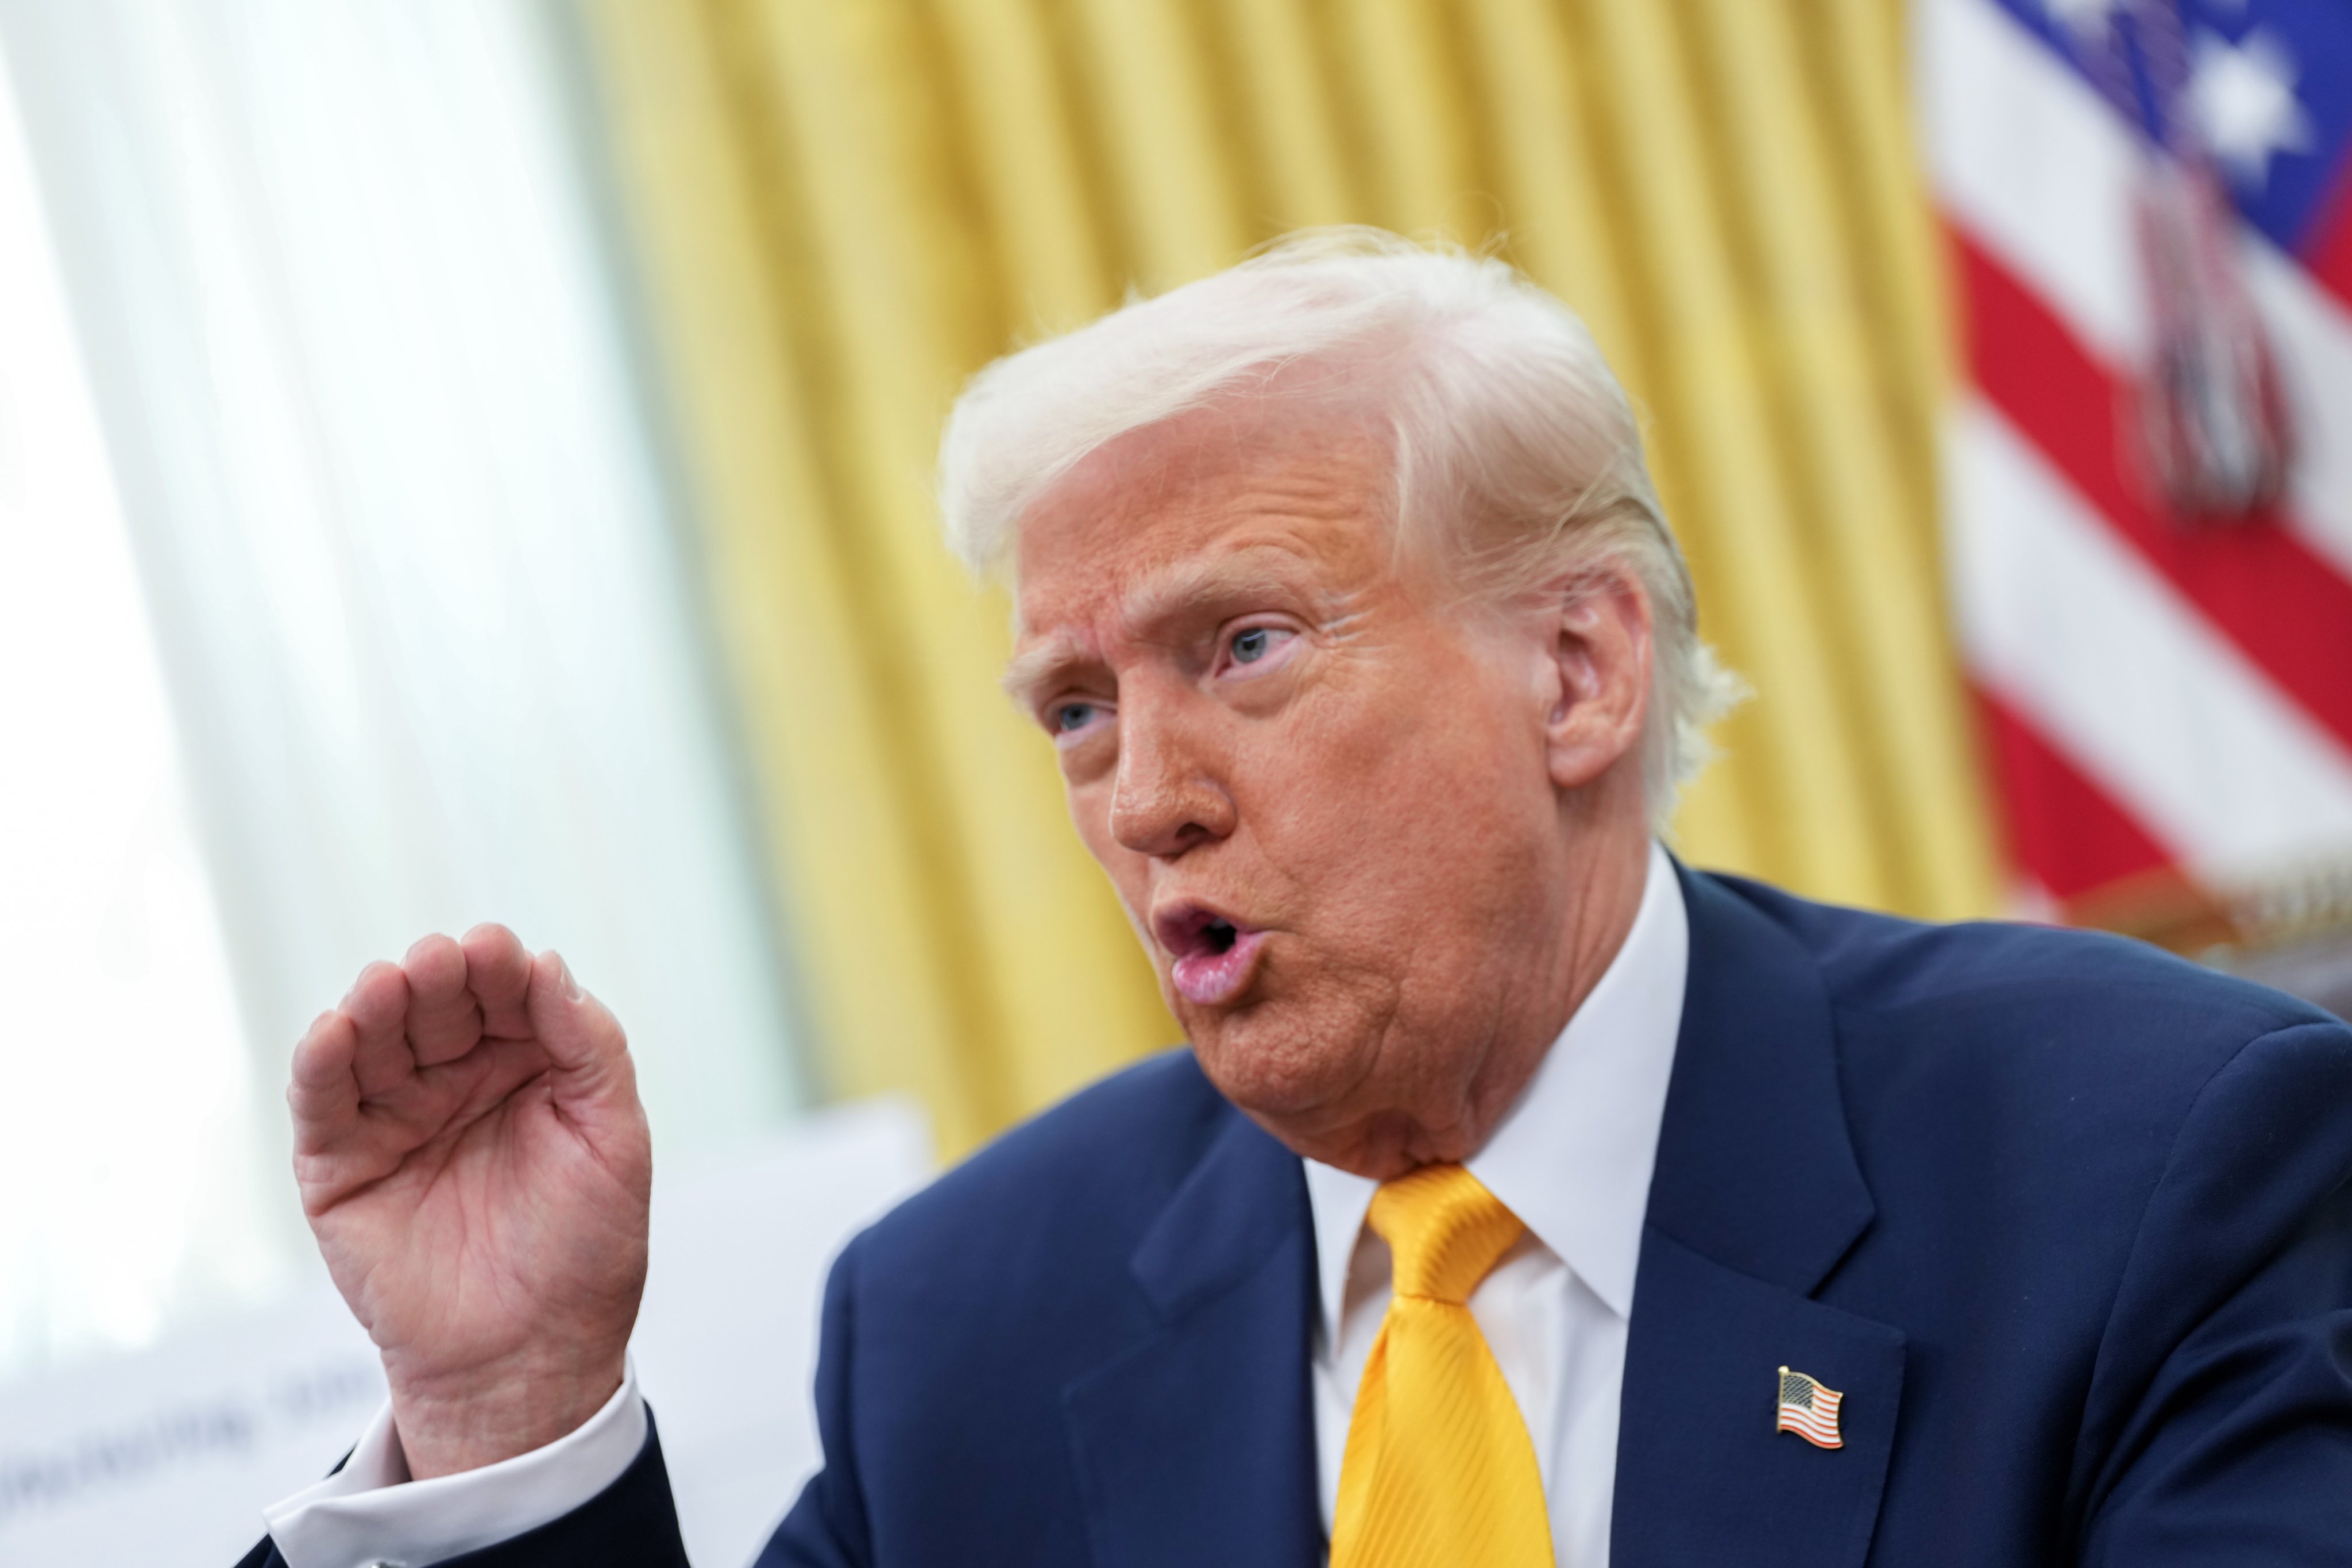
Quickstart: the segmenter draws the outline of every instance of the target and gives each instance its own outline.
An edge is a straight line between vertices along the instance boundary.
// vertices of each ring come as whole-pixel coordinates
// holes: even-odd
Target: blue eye
[[[1233,658],[1237,664],[1254,663],[1264,658],[1273,646],[1273,632],[1270,628],[1259,627],[1243,631],[1234,636],[1230,646]]]
[[[1060,704],[1053,710],[1053,727],[1057,733],[1068,734],[1082,729],[1092,721],[1097,710],[1094,704],[1076,702]]]

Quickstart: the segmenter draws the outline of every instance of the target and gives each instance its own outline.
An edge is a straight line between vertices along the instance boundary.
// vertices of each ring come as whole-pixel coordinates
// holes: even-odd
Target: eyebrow
[[[1267,553],[1288,556],[1293,552],[1262,543],[1213,560],[1177,566],[1154,575],[1130,591],[1119,607],[1118,619],[1131,626],[1151,626],[1179,617],[1203,602],[1235,596],[1267,584],[1269,574],[1263,565],[1253,564],[1253,558]],[[1074,668],[1096,659],[1082,640],[1066,631],[1057,631],[1010,659],[1000,683],[1009,696],[1024,707],[1033,707],[1039,695]]]
[[[1122,608],[1122,617],[1129,626],[1150,626],[1181,616],[1203,601],[1226,600],[1267,584],[1271,574],[1255,560],[1270,553],[1295,560],[1295,552],[1262,542],[1213,560],[1178,566],[1146,581],[1129,595]]]
[[[1010,660],[999,683],[1008,697],[1025,709],[1033,709],[1045,691],[1060,684],[1066,673],[1087,661],[1090,656],[1079,639],[1066,632],[1056,632],[1034,647],[1019,653]]]

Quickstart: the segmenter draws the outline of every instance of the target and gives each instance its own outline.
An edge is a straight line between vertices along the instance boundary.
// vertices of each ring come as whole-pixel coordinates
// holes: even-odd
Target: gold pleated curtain
[[[997,692],[1008,609],[966,580],[939,542],[930,477],[942,416],[965,377],[995,354],[1232,262],[1266,237],[1302,225],[1359,221],[1499,249],[1582,312],[1645,412],[1655,469],[1697,580],[1703,630],[1759,693],[1720,732],[1727,759],[1689,793],[1676,837],[1686,857],[1834,899],[1941,918],[1986,910],[1994,877],[1937,576],[1934,442],[1945,358],[1937,251],[1908,128],[1900,0],[575,0],[755,779],[800,988],[835,1093],[910,1090],[929,1103],[950,1152],[1176,1035],[1130,931],[1066,823],[1049,747]]]

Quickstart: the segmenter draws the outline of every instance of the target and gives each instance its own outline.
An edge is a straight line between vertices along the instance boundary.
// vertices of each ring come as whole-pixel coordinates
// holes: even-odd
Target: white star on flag
[[[2268,32],[2258,27],[2235,47],[2217,33],[2202,30],[2196,35],[2189,95],[2191,105],[2210,152],[2240,183],[2259,190],[2266,182],[2269,162],[2278,151],[2305,151],[2312,145],[2314,129],[2294,89],[2298,69],[2284,46]]]
[[[2104,30],[2119,0],[2044,0],[2045,10],[2052,19],[2079,37],[2097,34]]]

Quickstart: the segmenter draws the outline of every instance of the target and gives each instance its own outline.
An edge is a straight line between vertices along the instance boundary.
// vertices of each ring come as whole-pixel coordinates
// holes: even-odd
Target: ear
[[[1610,573],[1559,584],[1546,595],[1544,628],[1549,650],[1541,688],[1549,703],[1544,724],[1548,765],[1553,784],[1562,790],[1580,789],[1600,778],[1638,748],[1650,695],[1653,650],[1651,610],[1645,591],[1630,574]]]

